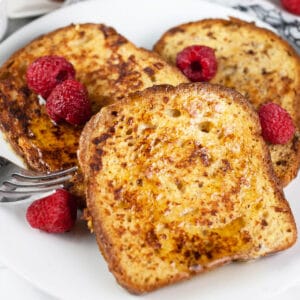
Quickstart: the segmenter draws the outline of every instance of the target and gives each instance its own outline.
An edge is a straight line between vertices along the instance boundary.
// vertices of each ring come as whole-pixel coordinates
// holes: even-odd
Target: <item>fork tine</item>
[[[18,199],[26,197],[28,197],[34,194],[43,193],[55,190],[62,187],[62,185],[58,185],[54,186],[46,188],[41,188],[34,190],[33,189],[29,190],[20,191],[6,190],[0,190],[0,194],[2,197]]]
[[[39,182],[34,182],[30,184],[25,184],[24,182],[26,181],[19,181],[17,180],[13,182],[11,181],[7,181],[3,182],[3,185],[8,187],[17,188],[26,188],[45,187],[51,187],[51,186],[64,183],[66,181],[70,180],[72,177],[72,175],[68,175],[66,176],[57,178],[57,179]]]
[[[0,207],[1,205],[1,204],[12,203],[16,203],[21,200],[24,200],[30,198],[31,195],[25,195],[27,196],[19,197],[15,197],[11,198],[3,197],[0,201]],[[1,196],[1,192],[0,194]]]
[[[60,177],[74,172],[79,168],[76,166],[74,167],[60,171],[54,172],[49,173],[45,175],[28,175],[16,173],[12,174],[12,177],[16,179],[18,179],[22,181],[28,181],[41,180],[45,180]]]

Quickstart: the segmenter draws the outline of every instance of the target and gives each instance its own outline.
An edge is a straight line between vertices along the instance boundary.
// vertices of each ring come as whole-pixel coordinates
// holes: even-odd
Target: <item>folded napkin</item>
[[[4,35],[6,31],[7,25],[6,7],[4,0],[0,0],[0,40]]]
[[[38,16],[47,13],[64,5],[64,1],[39,0],[8,0],[7,3],[7,13],[9,18],[22,18]]]

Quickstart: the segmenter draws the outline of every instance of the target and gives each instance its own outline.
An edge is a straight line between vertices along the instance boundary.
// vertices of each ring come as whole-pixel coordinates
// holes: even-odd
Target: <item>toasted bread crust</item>
[[[245,260],[252,259],[285,249],[294,244],[297,235],[294,220],[289,206],[277,184],[275,175],[272,168],[268,149],[261,137],[258,117],[245,99],[237,92],[220,86],[198,83],[200,84],[182,84],[178,87],[164,86],[155,86],[144,91],[136,93],[116,104],[106,107],[91,120],[84,129],[80,141],[79,154],[79,161],[84,173],[87,187],[86,192],[88,208],[93,220],[93,226],[99,247],[107,262],[110,270],[115,276],[118,282],[132,293],[140,294],[173,283],[189,278],[197,273],[201,273],[226,263],[236,260]],[[109,207],[105,202],[110,202],[109,197],[101,188],[107,184],[104,179],[108,167],[112,170],[108,172],[113,172],[113,168],[106,165],[101,169],[105,157],[110,155],[108,150],[115,151],[120,160],[122,159],[121,150],[113,150],[115,146],[112,139],[121,133],[110,129],[116,122],[111,119],[111,113],[123,115],[123,111],[134,113],[131,109],[137,101],[142,101],[143,105],[155,109],[156,105],[161,105],[161,109],[172,109],[174,99],[193,97],[199,94],[199,102],[205,94],[208,98],[212,95],[218,95],[222,101],[233,102],[243,111],[247,112],[253,136],[253,140],[260,145],[262,152],[259,156],[261,160],[261,167],[266,177],[265,185],[274,197],[276,205],[274,212],[277,218],[282,218],[282,228],[287,224],[289,232],[283,232],[287,239],[267,249],[260,249],[255,246],[260,241],[251,241],[247,248],[229,251],[228,255],[224,255],[214,259],[210,259],[200,267],[189,271],[185,268],[179,268],[178,271],[155,282],[151,281],[147,283],[139,282],[132,276],[130,268],[136,265],[130,267],[123,262],[121,256],[128,251],[126,242],[122,241],[123,232],[118,236],[113,234],[115,228],[108,221],[109,217],[108,213]],[[168,251],[163,255],[157,247],[158,242],[154,239],[153,243],[147,244],[148,248],[155,247],[154,256],[150,256],[152,260],[160,258],[168,261]],[[166,97],[172,99],[168,104],[161,104]],[[145,229],[140,228],[138,236],[143,236]],[[146,264],[140,273],[149,271]],[[158,269],[153,269],[152,277],[157,275]],[[130,198],[125,201],[135,203],[134,199]],[[122,211],[126,215],[130,213],[134,208],[128,211]],[[147,223],[146,219],[140,219],[143,225]],[[132,264],[137,255],[133,252]],[[125,248],[120,252],[119,243]],[[211,226],[225,226],[217,223]],[[252,233],[251,239],[255,236],[255,229]],[[115,217],[114,224],[120,222]],[[126,234],[131,230],[124,228]],[[146,203],[142,210],[147,210]],[[137,237],[129,235],[133,240]],[[120,231],[121,226],[115,225]],[[142,247],[139,255],[143,256],[142,251]],[[217,214],[225,213],[220,210]],[[203,228],[199,226],[199,233]],[[263,203],[270,200],[264,199]],[[188,103],[182,106],[188,107]],[[152,159],[151,154],[148,159]]]
[[[275,102],[287,110],[299,129],[300,121],[300,58],[294,49],[284,40],[268,29],[257,27],[254,23],[250,23],[234,18],[229,20],[219,19],[207,19],[188,23],[172,28],[165,33],[154,46],[154,50],[174,66],[177,53],[187,46],[196,43],[201,43],[212,47],[216,50],[216,54],[219,64],[219,69],[217,75],[211,82],[221,84],[236,89],[247,97],[257,110],[265,102]],[[276,174],[279,178],[282,186],[286,186],[297,174],[300,164],[300,142],[298,129],[293,140],[285,145],[270,145],[271,156]],[[273,69],[279,66],[275,75]],[[252,63],[256,61],[257,67]]]
[[[73,64],[76,70],[76,78],[88,88],[93,113],[98,112],[100,108],[120,99],[133,92],[151,86],[156,83],[163,83],[176,84],[187,81],[179,71],[166,63],[155,53],[136,47],[112,28],[101,24],[81,24],[64,27],[39,37],[12,55],[0,69],[0,126],[9,141],[17,153],[22,155],[26,163],[31,169],[39,171],[52,171],[67,168],[77,164],[76,153],[82,126],[74,126],[64,123],[57,125],[52,122],[46,112],[45,106],[41,104],[36,94],[30,91],[27,86],[25,73],[29,64],[40,56],[49,55],[56,55],[63,56]],[[80,171],[70,184],[71,191],[78,195],[83,197],[82,175]]]

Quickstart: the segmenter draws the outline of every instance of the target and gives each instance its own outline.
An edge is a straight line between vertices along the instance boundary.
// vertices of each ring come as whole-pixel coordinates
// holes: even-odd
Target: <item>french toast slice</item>
[[[86,86],[92,106],[93,113],[98,112],[100,108],[114,101],[118,101],[128,94],[153,85],[166,83],[176,85],[187,80],[177,69],[169,65],[156,54],[137,47],[113,29],[102,24],[78,24],[64,27],[36,39],[14,54],[8,60],[0,69],[0,127],[16,151],[20,154],[31,169],[39,171],[52,171],[67,168],[77,163],[76,153],[78,146],[78,142],[83,126],[74,126],[64,123],[57,125],[52,122],[46,112],[45,107],[41,102],[36,94],[28,89],[25,76],[28,65],[40,56],[53,55],[63,56],[73,64],[76,70],[76,79]],[[71,191],[79,196],[83,195],[82,176],[79,172],[70,184]]]
[[[242,95],[233,90],[216,85],[195,83],[176,86],[156,86],[131,95],[118,103],[105,107],[88,122],[81,135],[78,156],[85,177],[87,204],[99,247],[111,271],[122,286],[134,293],[144,293],[184,279],[231,261],[255,259],[290,247],[296,240],[296,228],[291,210],[276,182],[267,147],[261,136],[261,130],[257,115]]]
[[[272,32],[235,18],[229,20],[217,19],[207,19],[178,26],[167,31],[154,46],[154,50],[170,63],[175,65],[177,54],[187,46],[196,45],[205,45],[215,49],[218,65],[218,70],[216,75],[210,82],[233,88],[241,93],[258,109],[263,103],[273,102],[278,104],[289,112],[296,126],[300,126],[300,60],[298,55],[288,43]],[[286,186],[297,174],[300,163],[300,135],[298,130],[293,139],[285,145],[269,145],[274,170],[282,185]]]

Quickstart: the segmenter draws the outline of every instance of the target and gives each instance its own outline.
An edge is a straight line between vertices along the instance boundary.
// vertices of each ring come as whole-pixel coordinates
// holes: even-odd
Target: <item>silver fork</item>
[[[67,169],[55,172],[41,173],[26,170],[18,166],[12,162],[5,158],[0,156],[0,203],[14,202],[28,198],[36,194],[41,194],[53,191],[59,188],[63,188],[63,183],[71,179],[73,173],[77,170],[77,166]]]

